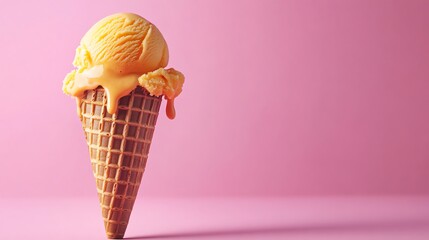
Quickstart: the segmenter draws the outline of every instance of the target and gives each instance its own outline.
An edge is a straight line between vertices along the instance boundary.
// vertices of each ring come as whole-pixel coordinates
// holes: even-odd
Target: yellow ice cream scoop
[[[79,46],[76,51],[76,56],[73,64],[78,68],[86,69],[101,64],[113,70],[117,73],[124,74],[133,73],[140,74],[152,71],[167,65],[169,56],[167,44],[157,27],[138,15],[127,13],[119,13],[107,17],[98,22],[84,35]]]
[[[77,68],[67,75],[63,84],[63,91],[69,95],[80,98],[86,90],[94,89],[101,85],[105,90],[107,95],[108,112],[112,114],[116,111],[118,100],[132,91],[139,84],[146,88],[150,94],[159,96],[161,92],[168,101],[167,108],[167,114],[170,118],[174,118],[174,99],[181,91],[184,80],[184,75],[175,70],[163,69],[168,65],[169,54],[166,42],[157,27],[145,19],[135,14],[127,13],[119,13],[104,18],[91,27],[81,40],[80,44],[76,50],[76,54],[73,65]],[[148,75],[157,80],[167,83],[162,86],[158,84],[156,88],[147,87],[151,79],[146,79]],[[138,77],[146,75],[145,86],[139,83]]]

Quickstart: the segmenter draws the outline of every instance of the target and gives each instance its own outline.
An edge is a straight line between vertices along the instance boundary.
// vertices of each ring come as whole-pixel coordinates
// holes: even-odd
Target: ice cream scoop
[[[163,95],[167,100],[167,115],[170,119],[175,117],[174,98],[178,96],[182,89],[184,78],[183,74],[175,70],[164,69],[168,63],[169,55],[167,44],[157,27],[145,19],[135,14],[127,13],[119,13],[107,17],[96,23],[83,37],[77,49],[73,65],[77,68],[66,76],[63,85],[63,90],[66,94],[76,97],[79,102],[86,90],[94,89],[99,86],[103,87],[107,95],[107,109],[110,114],[115,113],[120,98],[127,95],[139,85],[145,88],[152,95],[158,96]],[[166,83],[162,86],[158,84],[156,88],[151,88],[148,82],[161,80]],[[144,74],[154,79],[145,77],[146,81],[140,81],[147,84],[139,84],[139,78]]]

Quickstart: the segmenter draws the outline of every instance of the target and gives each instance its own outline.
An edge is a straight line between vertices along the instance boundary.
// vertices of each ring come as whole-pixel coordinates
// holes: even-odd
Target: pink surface
[[[429,240],[429,198],[401,197],[397,198],[264,198],[230,199],[226,198],[214,199],[152,199],[144,198],[135,207],[125,236],[131,239],[212,239],[227,240],[253,239],[340,240],[369,240]],[[65,199],[36,199],[32,201],[11,199],[0,199],[0,228],[2,239],[104,239],[104,231],[99,209],[94,207],[99,201],[95,198]]]
[[[0,151],[2,171],[0,175],[0,196],[95,196],[96,192],[83,133],[75,111],[75,101],[61,93],[62,79],[71,70],[74,51],[81,37],[94,22],[111,13],[123,11],[135,12],[154,22],[164,34],[171,51],[170,66],[183,71],[187,78],[182,96],[177,99],[177,120],[169,121],[164,114],[160,116],[141,191],[148,196],[279,196],[299,194],[384,194],[429,193],[429,93],[429,1],[386,1],[380,0],[332,1],[158,1],[18,1],[3,1],[0,28],[0,65],[2,77],[0,100]]]

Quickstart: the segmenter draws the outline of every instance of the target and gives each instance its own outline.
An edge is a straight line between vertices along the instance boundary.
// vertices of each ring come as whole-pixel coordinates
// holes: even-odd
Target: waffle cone
[[[103,88],[86,91],[79,105],[81,113],[81,119],[89,150],[92,167],[95,179],[106,232],[108,238],[123,238],[138,191],[145,167],[154,130],[162,98],[151,96],[146,90],[139,86],[128,95],[120,99],[116,113],[112,115],[107,112],[107,97]]]

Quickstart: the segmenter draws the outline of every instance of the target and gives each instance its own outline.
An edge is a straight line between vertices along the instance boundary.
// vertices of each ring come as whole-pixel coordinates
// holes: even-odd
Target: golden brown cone
[[[81,113],[81,119],[89,149],[92,167],[96,182],[107,238],[123,238],[138,191],[145,167],[156,122],[161,102],[161,97],[150,96],[144,88],[139,86],[128,95],[120,99],[116,113],[112,115],[107,112],[107,97],[103,88],[86,91],[79,105]]]

